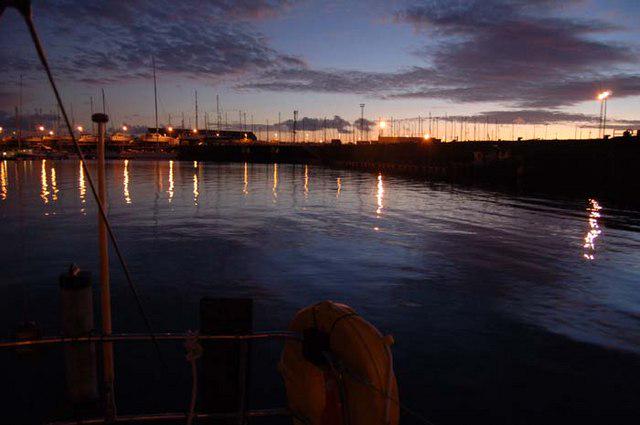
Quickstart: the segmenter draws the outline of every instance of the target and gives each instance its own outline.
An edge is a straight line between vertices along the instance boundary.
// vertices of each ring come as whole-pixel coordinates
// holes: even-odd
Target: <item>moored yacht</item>
[[[114,133],[110,136],[109,141],[112,144],[127,144],[131,143],[134,139],[132,135],[125,133],[118,132]]]
[[[96,143],[97,139],[94,135],[90,134],[82,134],[78,137],[77,142],[80,144],[87,144]]]
[[[179,140],[176,138],[164,135],[157,133],[147,133],[139,137],[140,142],[145,143],[152,143],[160,145],[165,145],[174,146],[179,144]]]

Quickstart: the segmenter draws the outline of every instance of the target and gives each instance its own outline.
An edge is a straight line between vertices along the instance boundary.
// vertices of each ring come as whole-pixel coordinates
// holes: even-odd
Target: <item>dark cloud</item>
[[[354,129],[359,131],[363,130],[369,132],[367,131],[371,131],[376,124],[374,121],[367,120],[365,117],[365,119],[359,118],[354,121],[353,126]]]
[[[329,119],[325,118],[316,118],[304,117],[296,122],[296,126],[297,130],[308,130],[310,131],[328,129],[334,129],[341,133],[350,133],[350,122],[337,115],[333,116],[335,117]],[[275,129],[284,127],[289,130],[293,130],[293,120],[290,119],[282,122],[280,125],[274,125],[271,127]]]
[[[274,16],[292,6],[293,0],[220,0],[204,1],[134,0],[109,2],[94,0],[47,0],[34,5],[34,15],[44,35],[45,46],[49,48],[49,56],[58,75],[90,84],[115,82],[150,76],[151,57],[155,55],[158,71],[167,74],[175,73],[215,82],[223,78],[238,76],[257,70],[265,70],[283,67],[302,66],[303,62],[298,58],[280,53],[270,47],[266,39],[252,28],[251,21]],[[14,49],[0,49],[0,71],[27,72],[36,70],[36,54],[26,54],[33,47],[25,45],[22,54],[16,55]],[[55,42],[64,36],[64,44]]]
[[[540,124],[563,123],[583,123],[598,122],[598,116],[576,113],[568,113],[550,110],[518,110],[510,111],[487,111],[465,118],[471,121],[476,120],[483,123],[487,120],[492,123],[507,124]],[[455,119],[460,119],[460,117],[449,117],[450,120]]]
[[[135,135],[141,135],[147,133],[149,127],[142,125],[136,125],[126,124],[128,128],[128,133]]]
[[[466,102],[496,102],[530,108],[560,107],[592,99],[601,88],[614,88],[617,97],[640,95],[639,75],[625,72],[624,67],[638,62],[636,51],[628,46],[597,40],[594,36],[619,29],[606,22],[595,20],[579,20],[562,16],[560,8],[570,4],[581,6],[579,1],[527,0],[479,0],[457,1],[432,0],[408,7],[394,14],[396,22],[411,25],[429,41],[429,45],[416,53],[430,65],[387,73],[357,72],[309,69],[303,66],[293,69],[274,69],[265,73],[256,81],[243,83],[242,87],[258,89],[366,94],[386,98],[430,98]]]
[[[240,84],[239,87],[276,91],[282,90],[289,91],[305,91],[318,92],[374,94],[384,95],[391,89],[412,89],[418,82],[437,81],[440,77],[432,70],[419,67],[415,67],[403,72],[394,73],[353,71],[325,70],[314,70],[301,65],[296,68],[270,70],[261,74],[258,80]]]
[[[49,129],[56,127],[59,121],[62,126],[62,122],[56,114],[51,112],[45,112],[38,110],[33,111],[23,111],[21,119],[21,126],[24,131],[35,131],[36,126],[42,125]],[[11,131],[17,128],[16,113],[13,111],[0,110],[0,126],[7,130]]]

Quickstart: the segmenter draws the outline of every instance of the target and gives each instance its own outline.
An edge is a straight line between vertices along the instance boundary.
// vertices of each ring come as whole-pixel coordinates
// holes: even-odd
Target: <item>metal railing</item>
[[[267,331],[241,335],[203,335],[191,332],[183,333],[155,333],[153,337],[157,342],[184,341],[187,352],[187,361],[192,365],[192,388],[191,401],[188,411],[182,412],[145,413],[97,417],[49,422],[49,425],[77,425],[127,423],[144,423],[180,421],[190,424],[197,420],[237,420],[237,424],[245,424],[248,418],[279,416],[295,417],[304,423],[309,422],[304,418],[300,417],[292,412],[287,408],[246,409],[243,401],[238,411],[225,413],[202,412],[195,412],[198,388],[197,377],[197,359],[202,355],[202,348],[199,344],[200,341],[215,341],[226,342],[237,341],[246,344],[251,341],[262,340],[291,340],[302,341],[302,334],[289,331]],[[36,348],[47,346],[101,343],[122,343],[148,341],[152,339],[151,335],[145,334],[129,334],[121,333],[106,335],[99,334],[76,337],[54,336],[29,339],[22,339],[0,340],[0,349],[15,349],[20,350]],[[244,363],[238,371],[239,375],[246,375],[246,366]],[[244,398],[245,392],[243,387],[240,397]]]

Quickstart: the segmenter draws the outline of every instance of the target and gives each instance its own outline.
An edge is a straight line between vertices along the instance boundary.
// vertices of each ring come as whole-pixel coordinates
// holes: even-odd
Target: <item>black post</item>
[[[91,276],[89,272],[82,272],[73,266],[68,273],[60,276],[62,325],[63,335],[67,337],[82,337],[89,336],[94,329],[93,302],[91,282]],[[98,396],[98,382],[95,343],[75,343],[66,345],[64,350],[67,387],[70,400],[75,403],[84,403],[96,400]]]
[[[246,408],[249,362],[248,341],[202,341],[202,346],[204,350],[202,360],[202,406],[205,413],[239,413],[236,418],[220,421],[221,424],[242,424],[246,422],[242,416]],[[203,298],[200,303],[200,335],[244,335],[252,332],[253,312],[253,299],[223,299]]]

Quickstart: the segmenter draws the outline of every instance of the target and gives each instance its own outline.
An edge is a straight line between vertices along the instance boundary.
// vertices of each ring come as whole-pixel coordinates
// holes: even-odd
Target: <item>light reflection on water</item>
[[[382,174],[379,174],[377,180],[376,194],[377,204],[376,214],[379,215],[382,213],[383,206],[383,202],[384,190]]]
[[[55,201],[54,202],[58,200],[58,192],[59,192],[57,184],[56,170],[54,166],[52,164],[51,169],[51,179],[52,197],[52,201]]]
[[[594,260],[596,248],[595,244],[596,240],[601,234],[602,232],[599,226],[598,221],[601,216],[601,212],[602,208],[596,199],[589,199],[589,207],[587,207],[589,230],[584,239],[584,245],[585,251],[583,257],[589,260]]]
[[[200,193],[199,194],[198,180],[198,176],[197,172],[194,172],[193,177],[193,199],[194,205],[198,206],[198,200]]]
[[[86,205],[86,186],[82,161],[79,161],[78,184],[79,194],[81,206],[81,214],[86,215],[85,203]]]
[[[169,203],[171,203],[173,199],[174,193],[174,161],[170,159],[169,164],[169,175],[168,179],[169,183],[169,186],[167,191],[169,199]]]
[[[249,193],[248,190],[249,178],[248,169],[248,165],[245,161],[244,165],[243,184],[243,194],[246,195]]]
[[[273,191],[274,203],[278,195],[277,190],[278,192],[278,164],[274,164],[273,167],[274,167],[273,172]]]
[[[129,160],[125,159],[124,161],[123,178],[123,193],[124,199],[126,204],[131,204],[132,202],[129,189]]]
[[[0,199],[2,200],[6,200],[7,198],[8,191],[7,174],[8,173],[7,168],[7,162],[8,161],[4,160],[3,161],[0,165]]]
[[[50,193],[48,189],[47,177],[46,164],[47,160],[42,160],[41,163],[41,189],[40,196],[44,204],[45,204],[49,203],[49,199],[48,197]]]

